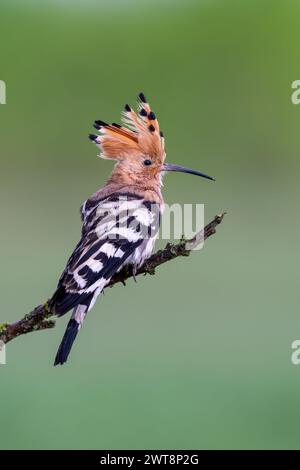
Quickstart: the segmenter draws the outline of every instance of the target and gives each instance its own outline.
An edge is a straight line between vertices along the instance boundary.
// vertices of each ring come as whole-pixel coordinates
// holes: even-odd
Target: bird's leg
[[[132,276],[135,282],[137,282],[136,278],[137,268],[135,264],[132,264]]]

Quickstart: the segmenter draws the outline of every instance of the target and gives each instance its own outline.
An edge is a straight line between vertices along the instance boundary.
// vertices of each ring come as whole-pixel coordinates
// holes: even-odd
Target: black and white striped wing
[[[96,203],[86,202],[82,209],[83,223],[82,237],[70,258],[65,270],[60,279],[57,290],[50,302],[50,307],[57,315],[62,315],[79,304],[86,305],[89,310],[95,301],[97,296],[103,289],[113,275],[125,264],[135,259],[136,251],[142,248],[155,230],[159,229],[159,215],[148,203],[135,196],[124,195],[111,197]]]

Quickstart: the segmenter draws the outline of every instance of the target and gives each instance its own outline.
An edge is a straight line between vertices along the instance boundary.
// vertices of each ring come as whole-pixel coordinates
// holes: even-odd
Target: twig
[[[164,249],[158,251],[154,254],[138,269],[134,273],[131,266],[126,266],[118,273],[113,276],[106,288],[111,287],[119,282],[125,285],[125,281],[130,278],[148,274],[155,275],[155,269],[159,266],[178,257],[186,256],[202,242],[214,234],[216,230],[217,225],[221,223],[226,213],[224,212],[217,216],[201,231],[192,239],[188,240],[183,239],[177,244],[168,243]],[[34,310],[27,314],[22,319],[10,324],[4,323],[0,324],[0,341],[6,343],[21,335],[34,331],[38,331],[55,327],[55,321],[51,319],[54,315],[49,309],[47,301],[45,304],[37,306]]]

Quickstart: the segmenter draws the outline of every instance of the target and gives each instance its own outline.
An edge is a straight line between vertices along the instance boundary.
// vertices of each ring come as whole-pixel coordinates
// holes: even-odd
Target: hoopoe
[[[81,238],[69,260],[60,278],[57,289],[49,303],[49,309],[60,317],[69,311],[73,311],[55,359],[54,365],[63,364],[67,361],[71,349],[78,332],[89,310],[93,307],[98,296],[109,282],[112,276],[126,264],[131,264],[134,270],[142,264],[152,253],[159,228],[160,218],[163,211],[164,203],[161,191],[162,179],[165,172],[171,171],[189,173],[213,180],[211,176],[183,167],[165,162],[166,153],[163,134],[160,130],[158,122],[143,93],[140,93],[138,99],[138,114],[126,103],[122,116],[124,127],[115,123],[109,124],[99,120],[95,121],[94,127],[99,131],[99,135],[90,134],[89,138],[100,148],[100,157],[116,161],[113,171],[105,185],[91,196],[81,207],[81,213],[83,225]]]

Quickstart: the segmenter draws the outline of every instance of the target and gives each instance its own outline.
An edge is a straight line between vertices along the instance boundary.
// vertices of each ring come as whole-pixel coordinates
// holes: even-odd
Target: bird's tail
[[[55,366],[60,364],[60,365],[64,364],[67,360],[76,337],[80,328],[81,327],[87,312],[87,305],[78,305],[74,310],[71,318],[68,323],[66,330],[57,352],[54,363]]]

